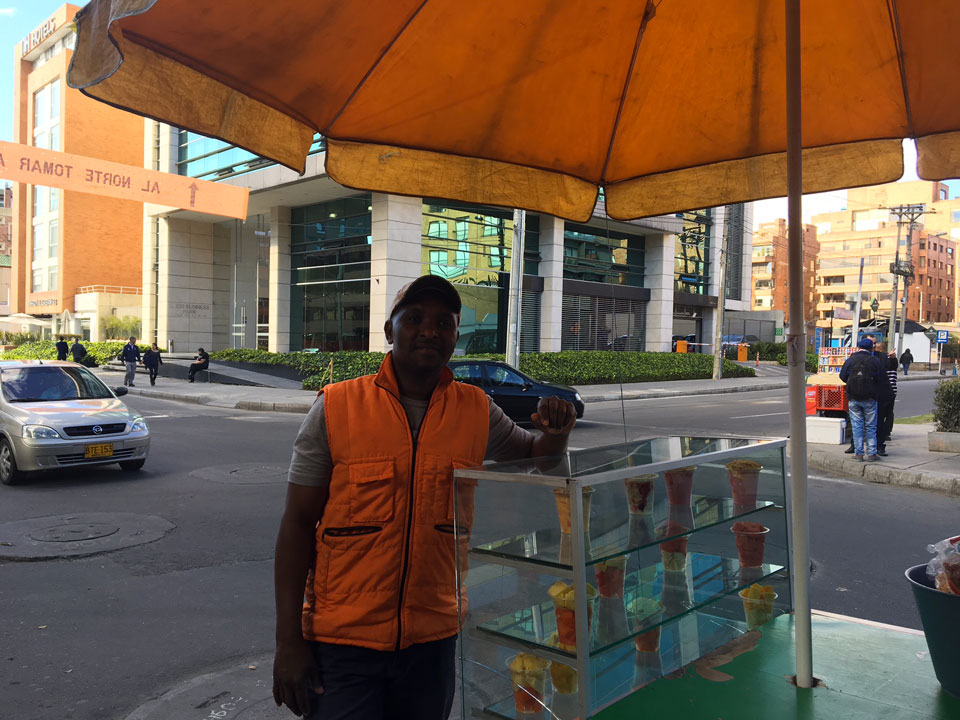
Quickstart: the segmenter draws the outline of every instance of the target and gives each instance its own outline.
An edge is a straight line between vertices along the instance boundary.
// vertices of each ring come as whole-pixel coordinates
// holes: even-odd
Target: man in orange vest
[[[555,397],[541,399],[532,420],[538,435],[517,427],[478,387],[456,382],[447,364],[457,343],[461,301],[453,284],[428,274],[400,290],[383,331],[393,348],[375,375],[326,386],[304,421],[294,445],[285,508],[276,544],[275,581],[277,612],[274,699],[298,715],[319,720],[366,719],[445,720],[451,709],[455,687],[454,660],[458,625],[453,469],[481,464],[485,458],[504,460],[562,454],[577,416],[573,404]],[[459,523],[469,522],[473,501],[461,489]]]

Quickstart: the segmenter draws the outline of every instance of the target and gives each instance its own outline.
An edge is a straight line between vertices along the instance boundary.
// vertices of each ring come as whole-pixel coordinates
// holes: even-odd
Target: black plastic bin
[[[941,592],[935,589],[932,581],[927,577],[927,564],[910,567],[905,574],[911,585],[923,627],[934,670],[943,690],[960,699],[960,596]]]

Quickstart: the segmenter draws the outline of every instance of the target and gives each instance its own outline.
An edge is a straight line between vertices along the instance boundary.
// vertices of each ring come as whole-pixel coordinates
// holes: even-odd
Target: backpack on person
[[[874,395],[875,384],[871,368],[872,356],[867,353],[857,353],[860,357],[855,358],[855,362],[851,363],[846,384],[847,392],[850,398],[856,400],[870,400]]]

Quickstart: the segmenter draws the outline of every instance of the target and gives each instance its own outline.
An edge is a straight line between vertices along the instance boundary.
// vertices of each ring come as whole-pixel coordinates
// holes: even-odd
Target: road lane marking
[[[784,415],[788,415],[790,411],[783,411],[785,412],[770,413],[749,415],[743,416],[733,416],[729,419],[744,419],[751,418],[766,417]]]

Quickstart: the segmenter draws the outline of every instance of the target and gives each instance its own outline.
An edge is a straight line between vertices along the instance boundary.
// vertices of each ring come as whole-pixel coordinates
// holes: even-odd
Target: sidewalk
[[[915,487],[960,495],[960,454],[928,451],[927,435],[934,429],[933,424],[894,424],[891,439],[887,445],[888,456],[871,463],[858,462],[845,452],[847,445],[808,444],[808,464],[813,468],[843,473],[850,476],[861,477],[871,482]]]

